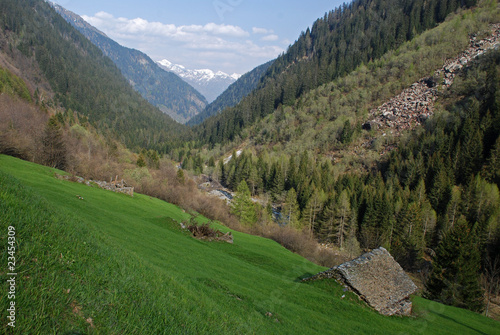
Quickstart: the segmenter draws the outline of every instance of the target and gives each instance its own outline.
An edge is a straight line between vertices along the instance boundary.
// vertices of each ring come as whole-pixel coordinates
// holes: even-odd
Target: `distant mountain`
[[[241,75],[235,73],[231,75],[225,73],[221,71],[215,72],[209,69],[190,70],[181,65],[171,63],[171,62],[165,59],[158,62],[157,63],[165,70],[173,72],[179,76],[205,96],[209,103],[210,102],[214,101],[221,93],[225,91],[227,87],[236,81]]]
[[[256,68],[240,77],[237,81],[230,85],[222,94],[218,96],[216,100],[211,103],[200,113],[187,122],[188,125],[195,125],[199,124],[204,120],[214,115],[216,115],[226,108],[235,106],[245,97],[253,91],[258,85],[262,77],[275,60],[273,60],[257,67]]]
[[[124,47],[120,45],[111,39],[105,34],[89,24],[78,15],[54,3],[50,3],[63,18],[84,35],[106,55],[113,61],[135,90],[151,103],[180,123],[185,123],[192,117],[202,111],[207,104],[205,97],[199,92],[172,72],[166,71],[159,66],[149,57],[145,54],[137,50]]]
[[[0,58],[18,69],[14,73],[22,78],[30,78],[32,88],[36,88],[34,95],[42,105],[61,106],[88,118],[89,122],[103,133],[115,136],[130,148],[145,147],[167,153],[173,141],[182,141],[179,137],[189,132],[189,128],[178,123],[145,100],[141,95],[132,88],[114,63],[83,35],[69,24],[43,0],[1,0],[0,5]]]

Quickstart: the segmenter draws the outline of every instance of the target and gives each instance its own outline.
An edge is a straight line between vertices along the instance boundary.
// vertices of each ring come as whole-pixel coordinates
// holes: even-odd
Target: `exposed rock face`
[[[478,41],[475,36],[471,36],[469,48],[455,58],[447,60],[442,68],[435,71],[433,77],[423,78],[416,82],[396,96],[377,108],[370,110],[370,120],[363,125],[363,129],[369,130],[378,128],[383,129],[387,129],[393,134],[397,136],[401,131],[414,128],[418,125],[424,122],[434,113],[434,102],[438,93],[437,88],[439,84],[446,88],[452,85],[456,74],[460,70],[472,60],[489,50],[498,47],[500,36],[500,24],[495,24],[491,26],[491,35],[486,38]],[[443,78],[442,83],[438,83],[435,78]],[[369,145],[368,141],[365,145]]]
[[[333,278],[343,283],[347,286],[381,314],[386,315],[407,315],[411,314],[412,306],[409,296],[417,290],[417,287],[385,248],[381,247],[352,260],[308,278],[303,281]]]

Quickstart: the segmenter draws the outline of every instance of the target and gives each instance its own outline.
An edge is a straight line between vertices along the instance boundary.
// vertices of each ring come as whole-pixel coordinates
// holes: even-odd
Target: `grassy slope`
[[[187,219],[189,215],[173,205],[138,194],[134,198],[53,178],[54,170],[5,156],[0,156],[0,247],[5,250],[7,225],[15,225],[18,241],[17,261],[18,283],[16,298],[17,318],[16,333],[72,333],[134,334],[267,333],[306,334],[323,333],[345,334],[362,333],[379,334],[396,333],[489,334],[500,333],[500,324],[470,312],[415,298],[416,318],[382,317],[362,304],[352,293],[342,300],[343,288],[331,281],[304,284],[298,282],[298,278],[318,272],[321,268],[284,249],[273,241],[236,232],[234,245],[216,242],[204,242],[193,239],[174,222]],[[2,252],[0,272],[2,279],[2,292],[7,292],[5,281],[6,252]],[[1,311],[5,311],[7,302],[2,293]],[[3,321],[0,329],[9,331]]]

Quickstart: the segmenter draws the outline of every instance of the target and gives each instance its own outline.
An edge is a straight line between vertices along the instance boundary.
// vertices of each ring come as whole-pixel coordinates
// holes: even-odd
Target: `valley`
[[[4,280],[4,292],[16,292],[0,303],[4,312],[15,301],[15,324],[0,324],[3,333],[190,334],[388,334],[499,334],[500,242],[500,8],[496,0],[411,0],[354,0],[329,11],[303,30],[285,52],[240,76],[206,70],[190,70],[166,60],[155,62],[146,53],[119,45],[80,16],[54,3],[37,0],[0,0],[0,43],[0,228],[15,233],[15,288]],[[249,58],[277,46],[280,32],[254,25],[245,28],[230,21],[203,25],[153,22],[141,18],[131,19],[100,11],[93,18],[108,18],[107,26],[125,40],[139,37],[146,45],[160,36],[182,49],[199,50],[200,64],[210,64],[228,42],[232,53],[243,45]],[[302,279],[330,272],[359,256],[369,260],[371,250],[382,250],[407,284],[401,307],[409,316],[382,316],[366,303],[369,299],[330,275],[304,283]],[[373,294],[376,290],[375,271],[357,274]],[[1,235],[2,249],[13,240]],[[14,275],[0,267],[1,278]],[[13,255],[3,252],[2,265]],[[219,64],[230,64],[228,53]]]

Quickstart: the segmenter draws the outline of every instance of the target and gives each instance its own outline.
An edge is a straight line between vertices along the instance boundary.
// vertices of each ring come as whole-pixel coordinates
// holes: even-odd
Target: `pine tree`
[[[351,222],[350,218],[351,214],[351,208],[348,194],[346,190],[343,190],[339,197],[337,201],[336,216],[337,226],[337,230],[336,234],[337,238],[337,243],[340,249],[344,249],[346,237],[350,229],[349,224]]]
[[[490,182],[495,183],[500,186],[500,135],[497,139],[495,144],[492,150],[486,166],[483,170],[483,174]]]
[[[285,201],[282,212],[283,218],[285,223],[292,227],[299,229],[301,228],[300,221],[299,222],[300,210],[297,201],[297,195],[295,189],[292,188],[288,191],[286,196]]]
[[[303,220],[303,225],[307,227],[311,237],[312,237],[314,229],[315,230],[317,218],[322,206],[324,194],[322,194],[315,189],[314,189],[313,193],[308,201],[306,206],[303,211],[302,222]]]
[[[43,159],[45,165],[59,169],[64,169],[66,166],[67,160],[66,156],[67,154],[61,127],[55,116],[50,118],[45,130],[44,136],[42,140],[43,148]]]
[[[319,215],[318,219],[318,223],[319,228],[318,230],[318,234],[322,240],[330,241],[330,242],[334,240],[335,236],[335,213],[336,203],[334,195],[330,195],[328,199],[322,209]]]
[[[180,168],[177,171],[176,177],[179,184],[184,185],[185,183],[185,177],[184,170]]]
[[[466,206],[467,218],[470,222],[477,222],[480,232],[483,233],[490,231],[496,227],[497,220],[500,214],[499,207],[500,209],[500,193],[496,184],[491,184],[489,183],[478,175],[469,183],[467,195],[465,203]]]
[[[227,171],[224,164],[223,159],[220,159],[218,164],[218,168],[220,172],[220,178],[219,182],[223,185],[227,185]]]
[[[343,127],[340,137],[340,142],[344,144],[348,144],[351,142],[354,131],[351,127],[351,124],[349,120],[346,120]]]
[[[215,160],[214,156],[212,156],[209,158],[208,165],[210,167],[215,167]]]
[[[138,167],[145,167],[146,165],[146,161],[143,153],[140,153],[139,155],[136,163]]]
[[[255,205],[252,200],[250,191],[246,182],[243,180],[238,186],[236,194],[232,201],[231,208],[231,212],[239,218],[241,223],[246,224],[254,224],[257,220],[257,213]]]
[[[426,284],[426,289],[424,297],[441,302],[446,304],[479,312],[484,308],[484,296],[479,282],[480,270],[480,258],[479,239],[476,232],[475,226],[471,226],[466,220],[465,217],[461,217],[439,245],[436,251],[436,256],[433,262],[433,270]]]
[[[349,229],[348,229],[345,241],[345,250],[348,254],[351,259],[360,255],[361,253],[361,249],[360,244],[357,238],[357,231],[356,218],[354,212],[351,216],[349,225]]]
[[[284,180],[282,171],[281,167],[279,163],[275,162],[272,166],[271,170],[270,181],[269,179],[270,185],[270,190],[274,198],[280,198],[282,191],[283,193],[284,187]]]

